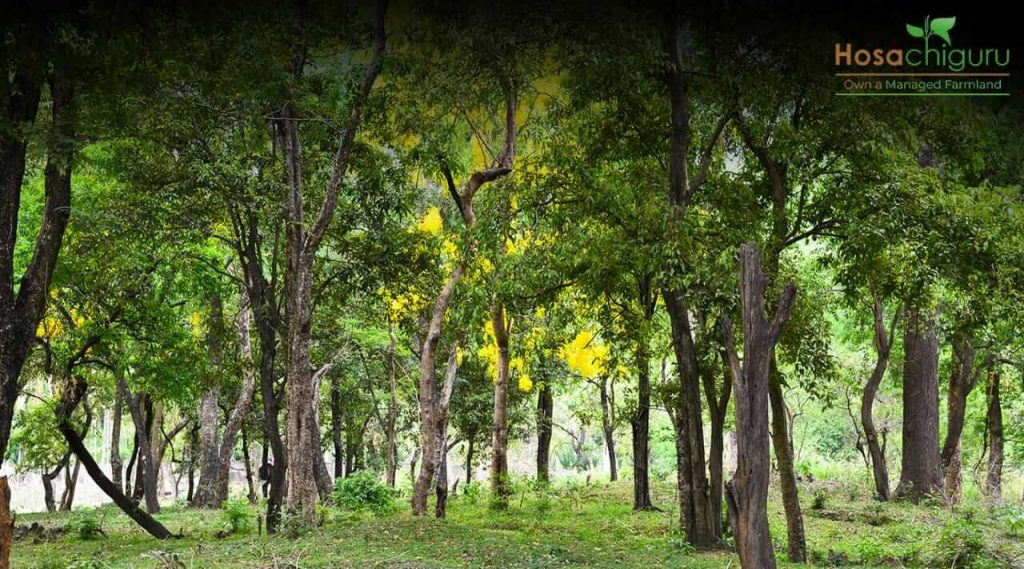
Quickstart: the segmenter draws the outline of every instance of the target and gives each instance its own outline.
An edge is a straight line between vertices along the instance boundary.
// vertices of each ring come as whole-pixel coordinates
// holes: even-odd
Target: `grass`
[[[224,517],[217,512],[194,511],[180,506],[166,507],[158,519],[183,538],[160,542],[151,539],[112,507],[103,507],[103,529],[107,537],[85,540],[71,532],[49,541],[24,539],[14,544],[12,566],[21,568],[189,568],[239,567],[256,568],[374,567],[428,568],[439,567],[660,567],[713,568],[738,567],[736,556],[726,551],[694,553],[675,529],[673,485],[666,483],[655,488],[655,500],[665,512],[632,512],[630,482],[612,484],[563,485],[557,490],[541,492],[523,489],[506,512],[490,512],[486,494],[472,499],[462,495],[450,502],[448,519],[413,518],[405,501],[397,513],[386,515],[326,510],[326,524],[300,537],[258,536],[255,528],[216,539],[213,535],[225,528]],[[982,558],[971,567],[1015,567],[1024,562],[1024,522],[1024,510],[1012,506],[993,511],[970,505],[951,511],[938,505],[876,504],[855,486],[817,482],[802,489],[810,565],[817,567],[961,566],[955,554],[949,557],[951,535],[961,535],[965,527],[984,544]],[[780,502],[773,496],[770,507],[772,533],[781,559],[785,551],[785,525]],[[19,525],[35,521],[52,528],[67,525],[70,516],[54,514],[28,514],[17,517]],[[824,495],[816,509],[812,509],[817,494]],[[952,522],[958,532],[942,532]],[[253,519],[260,512],[252,507]]]

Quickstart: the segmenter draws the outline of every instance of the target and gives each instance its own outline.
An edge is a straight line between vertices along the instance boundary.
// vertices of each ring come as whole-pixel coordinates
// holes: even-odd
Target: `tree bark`
[[[115,398],[113,409],[110,450],[111,460],[112,481],[117,487],[122,487],[122,476],[123,470],[122,459],[120,455],[120,441],[121,423],[123,411],[122,407],[124,396],[119,384],[116,389]]]
[[[721,515],[714,512],[721,509],[721,505],[712,503],[706,469],[697,354],[693,339],[686,300],[683,291],[667,291],[663,294],[672,329],[672,343],[677,365],[679,388],[677,419],[675,426],[677,441],[677,465],[683,469],[676,474],[680,477],[679,486],[680,523],[690,543],[699,548],[714,547],[721,543],[721,534],[715,531],[715,518]]]
[[[397,432],[396,428],[398,411],[397,380],[396,341],[393,324],[389,319],[388,327],[389,341],[387,360],[387,369],[389,390],[388,413],[386,428],[387,447],[386,468],[386,482],[389,487],[394,488],[396,483],[397,461]]]
[[[15,516],[10,507],[11,496],[11,492],[7,476],[0,476],[0,569],[10,569],[9,559],[14,535]]]
[[[618,480],[617,467],[617,458],[614,437],[614,420],[612,416],[613,412],[611,405],[608,380],[608,376],[603,376],[598,384],[600,396],[602,415],[602,430],[607,454],[609,462],[609,467],[610,481],[614,482]]]
[[[443,389],[439,394],[435,381],[420,385],[421,433],[421,442],[422,458],[419,475],[416,479],[413,494],[413,515],[426,515],[428,497],[431,490],[435,488],[435,479],[438,475],[442,454],[446,452],[446,441],[441,439],[446,438],[448,419],[448,408],[453,391],[458,368],[457,357],[458,346],[453,346],[448,358]],[[440,509],[435,511],[439,517],[444,517],[443,504]]]
[[[874,369],[865,387],[861,402],[861,421],[868,447],[876,491],[876,498],[880,501],[889,501],[891,497],[887,467],[883,446],[879,443],[877,431],[873,419],[873,407],[879,387],[886,373],[898,318],[898,311],[894,315],[887,331],[885,324],[883,309],[880,296],[872,286],[874,343],[877,357]]]
[[[633,462],[633,509],[638,511],[655,509],[650,495],[649,472],[649,444],[651,387],[650,380],[650,361],[648,331],[649,323],[654,314],[655,300],[651,290],[651,277],[638,278],[638,299],[643,317],[635,354],[635,361],[638,377],[637,406],[631,418]]]
[[[938,354],[938,338],[934,314],[928,313],[923,314],[917,308],[907,308],[905,319],[904,344],[905,359],[903,369],[903,444],[901,477],[896,490],[896,496],[917,502],[926,497],[944,495],[944,485],[939,446],[938,380],[937,376]]]
[[[553,405],[553,397],[550,385],[546,382],[542,382],[538,388],[538,400],[536,417],[538,438],[536,461],[536,477],[539,482],[550,482],[550,449],[552,437]],[[471,473],[469,469],[473,442],[470,437],[467,455],[467,484],[469,483]]]
[[[466,472],[466,483],[465,487],[468,491],[469,486],[473,483],[473,463],[476,437],[477,433],[476,428],[472,428],[467,435],[467,447],[465,468]]]
[[[36,119],[46,67],[45,57],[38,57],[30,64],[24,62],[9,71],[1,79],[0,111],[4,114],[4,122],[11,126],[0,133],[0,466],[6,455],[20,382],[21,372],[34,341],[37,328],[46,311],[51,280],[71,210],[71,180],[75,138],[75,96],[73,83],[67,64],[55,63],[48,79],[51,97],[51,135],[44,173],[44,202],[40,227],[28,266],[24,270],[15,295],[14,255],[16,250],[21,192],[24,179],[28,141],[25,134]]]
[[[959,502],[962,490],[962,460],[961,443],[966,411],[967,399],[975,384],[977,376],[974,369],[977,350],[974,345],[973,336],[970,332],[956,332],[952,335],[953,367],[949,382],[947,397],[947,423],[946,436],[940,453],[944,475],[945,493],[950,503],[955,504]]]
[[[987,498],[992,502],[998,504],[1002,498],[1002,471],[1004,456],[1004,438],[1000,386],[1000,377],[998,373],[990,370],[988,377],[986,425],[989,438],[989,449],[988,466],[986,480],[986,490]]]
[[[123,376],[119,372],[118,383],[120,388],[124,391],[138,436],[138,455],[139,473],[136,480],[141,479],[147,512],[151,514],[159,513],[160,509],[157,490],[157,478],[153,463],[153,455],[148,434],[146,417],[144,417],[142,401],[144,394],[133,396]]]
[[[728,354],[723,350],[720,354],[725,374],[720,394],[714,384],[714,377],[711,370],[702,374],[704,381],[704,391],[710,413],[711,423],[711,430],[709,455],[710,493],[710,502],[712,506],[717,506],[712,513],[712,529],[715,535],[722,535],[723,530],[722,507],[724,496],[724,472],[723,465],[724,443],[724,429],[727,411],[732,392],[732,381],[729,369]]]
[[[505,509],[511,492],[508,476],[508,455],[507,394],[509,375],[509,339],[511,322],[506,322],[503,305],[491,306],[491,321],[497,347],[497,372],[494,387],[494,398],[492,440],[491,489],[495,500],[494,504]],[[614,457],[614,451],[611,446],[610,454]]]
[[[728,317],[723,318],[723,334],[736,396],[737,451],[737,470],[727,489],[727,501],[741,565],[745,568],[770,569],[776,566],[767,519],[767,501],[770,461],[768,435],[769,374],[775,345],[791,313],[796,291],[792,283],[786,287],[771,322],[766,319],[764,295],[766,283],[756,243],[747,243],[740,250],[740,288],[743,337],[743,361],[741,366],[735,345],[732,322]]]
[[[344,477],[345,471],[345,451],[343,441],[343,429],[340,378],[337,374],[331,377],[331,428],[332,444],[334,451],[334,477],[339,478]]]
[[[806,563],[806,541],[795,473],[794,453],[787,410],[782,389],[782,380],[777,368],[774,349],[769,364],[769,383],[768,387],[771,412],[772,441],[778,468],[783,503],[787,526],[787,556],[789,561],[795,563]]]

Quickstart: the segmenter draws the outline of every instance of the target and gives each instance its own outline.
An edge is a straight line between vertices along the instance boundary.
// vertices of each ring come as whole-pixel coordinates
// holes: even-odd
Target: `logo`
[[[840,69],[835,76],[841,80],[837,95],[856,96],[1008,96],[1010,74],[1004,70],[1010,65],[1010,49],[990,47],[955,46],[951,32],[957,24],[956,16],[936,17],[924,16],[923,25],[905,23],[905,30],[910,39],[904,37],[899,44],[889,47],[864,47],[851,42],[835,44],[834,65]]]

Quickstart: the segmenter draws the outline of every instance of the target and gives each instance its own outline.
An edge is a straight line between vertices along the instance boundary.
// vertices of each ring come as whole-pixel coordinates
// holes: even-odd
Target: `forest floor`
[[[18,527],[36,522],[52,531],[19,539],[13,547],[13,568],[181,568],[446,567],[739,567],[736,556],[726,551],[694,553],[675,528],[677,512],[672,506],[674,484],[662,483],[656,488],[655,499],[666,511],[633,513],[629,481],[612,484],[564,484],[542,494],[527,489],[513,500],[507,512],[490,512],[486,496],[460,496],[450,502],[447,520],[413,518],[403,497],[397,512],[380,516],[326,510],[326,524],[301,535],[258,536],[255,521],[249,530],[218,539],[215,534],[226,527],[223,512],[197,511],[181,506],[167,506],[158,518],[182,538],[157,543],[110,505],[86,514],[27,514],[17,517]],[[1014,505],[991,510],[969,502],[952,511],[937,504],[877,504],[857,490],[839,484],[817,483],[802,490],[810,563],[814,567],[1024,567],[1024,508]],[[772,531],[781,562],[785,551],[785,527],[781,504],[774,493],[770,507]],[[78,533],[96,519],[98,511],[104,535],[84,540]],[[252,507],[250,514],[254,520],[259,511]]]

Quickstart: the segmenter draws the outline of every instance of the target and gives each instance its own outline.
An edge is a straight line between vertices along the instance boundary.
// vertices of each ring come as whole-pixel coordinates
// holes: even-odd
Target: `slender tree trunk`
[[[85,395],[87,387],[83,380],[75,379],[73,384],[63,394],[56,410],[58,427],[72,452],[78,459],[99,488],[112,499],[119,508],[151,535],[159,539],[166,539],[172,537],[171,533],[161,524],[139,506],[107,478],[102,469],[93,458],[72,425],[71,418],[74,410]],[[132,406],[129,393],[129,406]]]
[[[987,497],[991,502],[999,504],[1002,498],[1002,471],[1004,456],[1004,438],[1000,386],[1000,375],[990,370],[988,378],[989,382],[987,392],[988,407],[986,417],[986,422],[989,438],[989,452],[986,482],[986,491]]]
[[[712,520],[712,527],[715,535],[722,535],[723,529],[722,512],[724,481],[723,456],[724,452],[724,429],[727,411],[732,392],[732,383],[729,367],[728,354],[723,350],[720,354],[725,372],[720,395],[714,384],[714,376],[710,369],[704,375],[705,395],[710,413],[711,427],[709,465],[710,483],[710,501],[712,506],[718,506],[714,510]]]
[[[714,512],[721,509],[721,504],[713,504],[706,471],[698,361],[684,291],[667,291],[663,294],[672,329],[672,343],[676,359],[679,383],[678,418],[679,422],[676,426],[676,436],[684,439],[675,446],[684,453],[677,460],[677,465],[684,469],[677,474],[681,479],[679,486],[680,521],[683,530],[687,533],[688,541],[696,547],[707,548],[714,547],[721,543],[721,535],[715,532],[715,519],[721,515]]]
[[[69,450],[57,464],[53,470],[46,472],[45,470],[41,475],[42,482],[44,489],[44,502],[47,512],[53,513],[57,511],[57,506],[53,486],[53,482],[68,465],[71,455]]]
[[[633,462],[633,486],[634,490],[633,505],[634,510],[647,510],[655,509],[650,495],[649,476],[649,445],[651,388],[650,379],[650,362],[648,330],[650,322],[654,315],[655,301],[651,289],[651,277],[638,278],[638,299],[643,315],[643,321],[637,342],[635,360],[638,376],[637,407],[631,418]]]
[[[217,508],[221,505],[217,495],[217,478],[220,467],[220,458],[218,441],[219,387],[215,386],[207,390],[200,400],[199,416],[200,428],[200,456],[199,479],[197,490],[191,506],[201,508]]]
[[[386,469],[386,480],[389,487],[394,488],[396,483],[397,461],[397,434],[396,430],[398,410],[397,383],[396,342],[393,324],[389,319],[388,327],[389,339],[387,369],[389,389],[388,414],[386,429],[387,446]]]
[[[457,346],[453,346],[448,358],[443,389],[438,394],[436,380],[421,384],[420,398],[421,420],[421,437],[422,461],[419,474],[415,482],[413,497],[413,515],[426,515],[428,496],[431,490],[436,488],[435,478],[439,477],[440,461],[446,454],[446,438],[448,419],[448,407],[454,387],[458,368]],[[435,511],[440,518],[444,516],[444,505]]]
[[[65,470],[66,474],[65,481],[65,487],[62,498],[60,507],[60,511],[71,511],[73,505],[81,461],[76,459],[75,464],[73,468],[69,467]]]
[[[124,391],[138,436],[138,457],[139,471],[137,475],[137,481],[141,479],[147,512],[151,514],[159,513],[160,509],[156,484],[157,478],[153,463],[153,455],[147,430],[146,419],[143,415],[143,409],[142,400],[146,395],[141,393],[137,396],[133,396],[124,378],[119,376],[118,383]]]
[[[903,447],[901,477],[896,492],[897,497],[918,501],[929,496],[944,496],[944,485],[939,446],[938,380],[937,376],[938,354],[938,338],[934,314],[922,314],[918,309],[910,308],[906,312],[904,338],[903,397]]]
[[[121,423],[123,411],[122,407],[124,396],[119,384],[116,390],[113,411],[110,448],[112,481],[118,488],[122,487],[122,474],[123,470],[122,459],[120,453]]]
[[[494,389],[494,397],[492,441],[491,489],[495,500],[494,504],[502,508],[506,507],[511,492],[508,477],[508,466],[507,393],[509,377],[509,329],[505,319],[504,306],[496,305],[491,308],[492,325],[498,350],[497,373]]]
[[[435,475],[435,494],[436,498],[435,515],[438,518],[445,518],[448,493],[447,459],[448,451],[447,420],[444,423],[438,426],[438,432],[437,437],[438,441],[437,450],[438,454],[437,461],[437,471]]]
[[[241,429],[241,439],[243,458],[245,465],[245,471],[248,490],[248,500],[251,505],[256,505],[258,502],[258,498],[252,465],[252,461],[250,453],[250,446],[245,428]]]
[[[553,397],[551,389],[547,382],[542,382],[538,389],[538,403],[536,415],[538,438],[536,461],[537,475],[537,480],[541,482],[550,482],[550,449],[552,437],[553,415]],[[467,456],[467,465],[469,465],[469,459],[473,443],[470,438]],[[470,482],[469,478],[471,474],[467,467],[467,484]]]
[[[35,339],[35,332],[46,311],[52,277],[71,210],[71,180],[75,138],[75,102],[74,83],[67,64],[55,62],[48,74],[45,54],[40,54],[32,64],[11,65],[0,81],[0,110],[6,127],[0,135],[0,465],[6,456],[18,394],[21,372]],[[14,260],[17,242],[21,192],[26,163],[27,135],[36,119],[44,79],[48,79],[51,98],[51,133],[44,173],[44,199],[42,217],[30,261],[21,274],[15,295]]]
[[[125,470],[125,478],[123,490],[125,494],[133,495],[133,490],[132,477],[134,472],[136,472],[136,462],[138,455],[138,451],[139,447],[138,442],[138,433],[136,432],[133,437],[133,443],[132,452],[130,456],[129,461]]]
[[[466,489],[473,483],[474,475],[473,476],[475,443],[477,432],[475,428],[472,428],[467,435],[467,448],[465,468],[466,472]]]
[[[340,478],[344,477],[345,450],[343,445],[341,396],[340,381],[340,377],[335,374],[331,380],[331,426],[332,444],[334,451],[334,474],[336,478]]]
[[[740,291],[742,312],[743,346],[743,361],[741,366],[733,337],[733,325],[728,317],[723,319],[724,338],[734,385],[737,432],[737,471],[726,489],[730,521],[734,530],[741,566],[745,568],[771,569],[776,566],[767,519],[767,501],[770,463],[768,409],[771,360],[775,345],[791,312],[796,291],[792,284],[787,286],[771,321],[766,320],[764,295],[766,284],[756,243],[748,243],[742,247],[740,255]]]
[[[611,415],[609,387],[607,377],[602,377],[599,384],[600,397],[602,413],[602,428],[606,449],[608,456],[610,472],[610,481],[614,482],[618,480],[617,467],[617,460],[614,437],[614,424]]]
[[[947,398],[947,423],[946,436],[940,453],[944,475],[945,493],[951,504],[959,503],[962,489],[962,435],[966,412],[967,397],[973,389],[976,377],[974,369],[977,350],[974,344],[972,334],[959,332],[953,334],[952,340],[953,360],[953,367],[950,377]]]
[[[773,352],[770,359],[768,388],[771,412],[772,441],[777,462],[787,527],[787,555],[789,562],[802,563],[806,562],[806,541],[796,478],[794,454],[790,428],[787,419],[788,415],[782,389],[782,382]]]
[[[874,341],[877,357],[874,369],[865,387],[861,402],[861,421],[868,447],[877,499],[884,502],[890,500],[889,478],[883,444],[878,441],[878,434],[873,419],[873,407],[879,387],[885,375],[889,361],[896,324],[898,320],[895,314],[887,332],[885,325],[882,303],[878,293],[873,289],[873,303]]]

